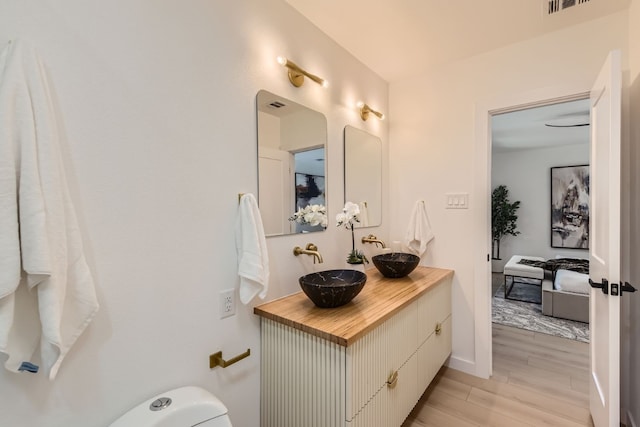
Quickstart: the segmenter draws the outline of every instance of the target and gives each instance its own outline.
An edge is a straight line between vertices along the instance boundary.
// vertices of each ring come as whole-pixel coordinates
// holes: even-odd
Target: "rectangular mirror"
[[[351,126],[346,126],[344,130],[344,170],[345,202],[350,201],[359,205],[361,213],[361,221],[356,227],[381,226],[382,208],[382,143],[380,138]]]
[[[307,232],[323,231],[326,226],[326,157],[327,125],[325,116],[318,112],[269,92],[262,90],[257,93],[258,159],[258,201],[266,236],[273,236]],[[311,223],[302,218],[291,220],[298,211],[309,206],[315,206],[324,212],[324,223],[317,223],[322,212],[315,212],[306,219],[312,219]]]

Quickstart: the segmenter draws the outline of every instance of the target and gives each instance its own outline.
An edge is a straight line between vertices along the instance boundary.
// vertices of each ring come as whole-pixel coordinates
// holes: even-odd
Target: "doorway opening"
[[[588,270],[589,178],[590,134],[589,98],[583,98],[491,114],[491,188],[494,201],[492,205],[492,238],[496,251],[492,260],[492,322],[534,332],[539,332],[588,343],[589,298]]]

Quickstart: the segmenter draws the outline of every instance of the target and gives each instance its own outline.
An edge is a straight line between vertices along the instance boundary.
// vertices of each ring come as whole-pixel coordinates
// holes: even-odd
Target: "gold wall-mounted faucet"
[[[366,237],[362,237],[361,241],[363,244],[366,243],[373,243],[377,245],[380,244],[381,248],[386,248],[386,247],[385,243],[381,240],[378,239],[375,235],[371,234]]]
[[[298,246],[294,247],[293,252],[295,256],[302,254],[310,255],[314,257],[314,265],[317,259],[319,263],[323,263],[323,259],[321,254],[320,254],[316,245],[312,243],[307,243],[306,249],[302,249],[302,248]]]

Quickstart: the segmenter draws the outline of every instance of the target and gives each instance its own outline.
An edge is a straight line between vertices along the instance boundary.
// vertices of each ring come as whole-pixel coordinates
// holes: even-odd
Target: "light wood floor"
[[[588,380],[588,368],[589,354],[588,344],[547,335],[494,324],[493,329],[493,376],[489,379],[482,379],[448,368],[443,368],[438,374],[402,427],[412,427],[503,426],[507,427],[526,426],[593,426],[589,413]]]

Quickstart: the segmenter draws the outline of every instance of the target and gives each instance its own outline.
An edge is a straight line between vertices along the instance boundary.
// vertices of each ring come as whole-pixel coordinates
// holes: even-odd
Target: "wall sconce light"
[[[281,56],[277,56],[277,62],[282,65],[288,69],[288,77],[290,82],[296,87],[300,87],[304,82],[304,78],[305,76],[324,87],[328,87],[328,82],[325,80],[315,75],[308,72],[286,58]]]
[[[369,117],[370,113],[374,115],[380,119],[381,120],[383,120],[385,116],[380,112],[374,110],[366,104],[362,102],[357,102],[357,106],[360,110],[360,115],[363,121],[366,121]]]

